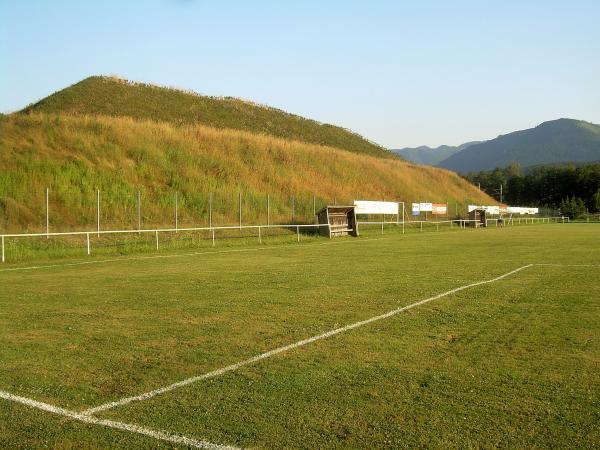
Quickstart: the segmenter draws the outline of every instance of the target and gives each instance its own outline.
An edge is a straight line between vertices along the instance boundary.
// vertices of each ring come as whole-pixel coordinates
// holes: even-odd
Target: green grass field
[[[600,227],[593,224],[553,224],[499,229],[465,230],[452,232],[368,235],[355,239],[305,239],[301,243],[209,249],[193,255],[177,252],[116,258],[102,262],[106,256],[51,261],[52,267],[28,270],[25,262],[0,266],[0,448],[179,448],[176,443],[104,425],[128,424],[221,445],[262,448],[407,448],[422,447],[599,448],[600,438]],[[95,413],[93,417],[114,422],[89,423],[9,400],[8,394],[46,403],[76,413],[225,367],[288,344],[379,315],[465,285],[494,278],[530,264],[534,264],[497,281],[465,289],[383,319],[148,398]]]

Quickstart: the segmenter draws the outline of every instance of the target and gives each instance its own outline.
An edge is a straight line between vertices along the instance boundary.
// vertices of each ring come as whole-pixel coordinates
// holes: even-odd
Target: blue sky
[[[11,112],[83,78],[96,74],[119,75],[129,79],[185,88],[211,95],[229,95],[250,99],[325,122],[342,125],[388,147],[449,144],[489,138],[518,129],[528,128],[546,120],[567,117],[600,123],[600,1],[370,1],[229,1],[225,0],[71,1],[0,0],[0,111]]]

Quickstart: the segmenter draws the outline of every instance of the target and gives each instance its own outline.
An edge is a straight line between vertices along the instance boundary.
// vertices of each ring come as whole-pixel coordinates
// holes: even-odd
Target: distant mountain
[[[461,173],[465,173],[493,169],[497,167],[505,167],[514,162],[519,164],[523,167],[570,162],[576,163],[600,161],[600,125],[593,124],[588,122],[570,119],[559,119],[542,123],[536,127],[499,136],[494,139],[470,146],[453,154],[436,165]]]
[[[430,165],[436,165],[454,154],[472,145],[480,143],[480,141],[473,141],[457,146],[452,146],[444,145],[434,148],[423,146],[413,148],[391,149],[392,152],[414,163]]]

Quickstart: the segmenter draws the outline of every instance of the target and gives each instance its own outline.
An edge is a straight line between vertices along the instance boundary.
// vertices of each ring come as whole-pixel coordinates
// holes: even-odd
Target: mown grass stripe
[[[344,332],[378,321],[394,316],[402,312],[463,290],[482,285],[495,282],[533,266],[533,264],[528,264],[491,279],[481,281],[458,287],[436,295],[374,317],[331,330],[325,333],[318,335],[283,346],[231,365],[226,366],[204,374],[188,378],[161,388],[156,389],[139,395],[127,397],[116,401],[110,402],[85,410],[80,414],[91,415],[134,402],[147,400],[156,396],[194,383],[203,380],[216,377],[254,363],[271,357]]]

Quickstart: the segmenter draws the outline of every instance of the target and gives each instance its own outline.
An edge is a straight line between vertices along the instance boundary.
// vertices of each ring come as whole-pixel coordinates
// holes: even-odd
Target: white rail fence
[[[117,230],[74,231],[66,232],[26,233],[9,233],[0,235],[1,247],[1,262],[6,263],[6,240],[11,239],[18,239],[42,237],[50,238],[51,237],[84,236],[86,241],[85,247],[88,255],[92,253],[91,240],[91,235],[102,236],[113,235],[154,234],[156,250],[160,250],[159,233],[208,232],[213,246],[216,246],[216,232],[221,230],[257,230],[258,243],[262,243],[264,230],[277,229],[290,229],[295,232],[298,242],[300,242],[301,229],[313,229],[317,230],[321,227],[327,227],[327,224],[269,224],[265,225],[212,226],[207,227],[138,229]],[[381,226],[381,231],[383,235],[385,225],[392,225],[403,228],[401,233],[405,233],[405,227],[415,225],[422,233],[424,226],[435,227],[437,232],[443,224],[448,224],[449,228],[457,227],[463,229],[468,227],[471,222],[478,222],[471,219],[454,219],[450,220],[430,221],[419,220],[415,221],[408,220],[384,221],[357,221],[358,225],[372,225]],[[555,217],[512,218],[503,220],[503,225],[528,224],[558,222],[570,222],[568,217],[559,216]],[[493,221],[497,227],[499,219],[486,219],[486,225]]]

